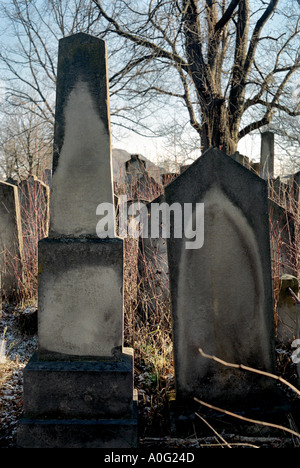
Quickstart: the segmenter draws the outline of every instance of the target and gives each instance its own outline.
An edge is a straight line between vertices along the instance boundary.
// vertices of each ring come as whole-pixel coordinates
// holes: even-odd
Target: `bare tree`
[[[299,4],[294,0],[281,0],[63,0],[0,0],[1,13],[5,26],[0,37],[0,77],[5,83],[6,99],[4,111],[12,114],[21,108],[27,115],[30,111],[44,128],[43,135],[53,135],[57,52],[58,39],[77,32],[85,32],[104,38],[108,43],[112,128],[131,129],[140,134],[150,136],[173,135],[179,148],[181,141],[193,141],[193,147],[201,147],[217,146],[229,153],[234,152],[238,142],[243,136],[273,124],[282,129],[289,119],[292,124],[299,115],[299,99],[294,98],[293,89],[299,69]],[[192,130],[197,139],[188,136],[188,127]],[[288,135],[291,124],[284,131]]]
[[[239,140],[246,135],[271,123],[277,112],[293,117],[300,115],[299,102],[293,102],[289,85],[293,76],[299,71],[299,6],[297,1],[273,0],[144,0],[92,0],[100,15],[101,35],[109,40],[115,36],[118,40],[115,67],[119,66],[111,76],[111,92],[127,100],[130,116],[124,114],[124,106],[119,106],[123,118],[134,119],[133,110],[139,110],[143,100],[144,109],[151,111],[154,95],[164,106],[182,101],[190,123],[200,136],[202,149],[217,146],[230,154],[235,151]]]
[[[31,108],[43,121],[53,124],[54,115],[57,51],[59,38],[81,31],[89,32],[94,21],[91,17],[91,7],[88,0],[66,0],[62,2],[58,0],[10,0],[0,2],[2,16],[7,27],[2,35],[0,58],[2,77],[6,84],[6,100],[13,106],[17,103],[17,107],[24,105],[28,111],[28,103],[35,103]]]
[[[17,182],[32,175],[42,178],[46,168],[51,167],[52,155],[52,136],[51,132],[47,132],[47,127],[43,121],[30,109],[25,110],[22,106],[18,107],[16,104],[13,108],[13,112],[7,110],[0,129],[0,165],[2,176],[6,179],[12,179]]]
[[[0,142],[2,169],[6,175],[14,177],[18,179],[37,170],[37,164],[42,164],[41,159],[44,155],[44,165],[50,166],[49,152],[51,152],[55,111],[55,96],[58,41],[63,37],[81,31],[90,32],[95,21],[92,15],[99,17],[88,0],[66,0],[62,2],[58,0],[6,0],[0,2],[0,10],[3,23],[5,27],[0,38],[0,76],[5,88],[5,98],[1,105],[2,126]]]

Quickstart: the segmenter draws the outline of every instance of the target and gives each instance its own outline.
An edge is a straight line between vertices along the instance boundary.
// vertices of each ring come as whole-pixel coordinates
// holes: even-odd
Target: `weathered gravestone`
[[[164,316],[165,311],[169,309],[169,274],[166,237],[163,236],[163,231],[165,218],[169,215],[163,194],[151,201],[151,202],[144,205],[148,216],[141,217],[145,225],[141,226],[138,248],[138,287],[140,310],[144,319],[149,319],[159,313],[160,317]]]
[[[299,289],[298,278],[290,274],[285,274],[280,277],[279,288],[280,286],[278,297],[278,306],[276,321],[276,336],[279,343],[283,346],[289,347],[294,340],[298,338],[298,333],[297,314],[299,309],[297,301]]]
[[[260,162],[261,178],[266,179],[273,178],[274,174],[274,132],[267,131],[262,133],[261,138],[261,157]]]
[[[269,198],[269,213],[270,235],[271,257],[273,275],[280,277],[283,274],[288,274],[295,275],[297,271],[295,249],[295,236],[296,232],[295,227],[295,221],[294,216],[290,213],[288,209],[284,208],[274,201]]]
[[[39,243],[39,349],[26,368],[24,374],[24,417],[20,422],[18,443],[21,447],[114,448],[136,446],[136,401],[133,385],[133,350],[123,348],[123,302],[122,298],[123,278],[123,244],[120,239],[100,237],[97,228],[96,208],[101,203],[113,204],[108,86],[105,42],[89,35],[80,33],[60,40],[58,65],[56,114],[51,204],[50,209],[50,236]]]
[[[150,201],[154,198],[158,196],[162,191],[162,186],[158,183],[156,181],[154,177],[155,172],[152,169],[153,176],[151,175],[151,171],[146,169],[146,162],[141,159],[140,155],[136,154],[132,154],[131,159],[125,162],[125,172],[126,192],[130,199],[135,200],[139,200],[141,199]]]
[[[1,288],[1,295],[7,299],[15,299],[18,294],[19,289],[19,285],[22,280],[23,270],[22,266],[23,260],[23,242],[18,191],[17,186],[4,182],[0,182],[0,224],[1,228],[0,233],[0,266]]]
[[[215,148],[207,151],[174,181],[165,188],[165,198],[169,206],[179,202],[184,213],[185,204],[193,204],[193,217],[197,203],[204,203],[204,245],[200,248],[186,248],[187,238],[174,236],[174,221],[171,226],[171,236],[168,242],[171,300],[172,304],[176,387],[176,406],[193,408],[194,398],[228,408],[259,407],[266,410],[272,406],[277,396],[273,380],[261,375],[226,366],[200,353],[199,348],[207,355],[217,357],[229,363],[241,364],[272,373],[275,369],[274,348],[274,331],[268,212],[267,186],[265,181]]]
[[[32,241],[39,240],[48,235],[49,223],[49,214],[50,192],[49,186],[35,176],[29,176],[28,178],[21,181],[18,185],[18,191],[20,203],[20,207],[22,227],[23,234],[28,240]]]

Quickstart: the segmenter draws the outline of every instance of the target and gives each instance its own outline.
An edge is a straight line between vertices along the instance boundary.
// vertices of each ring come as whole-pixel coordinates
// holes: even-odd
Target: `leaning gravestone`
[[[123,305],[122,298],[123,276],[123,242],[117,238],[107,238],[96,230],[97,221],[96,208],[101,203],[113,204],[108,86],[105,42],[89,35],[81,33],[60,40],[58,65],[56,115],[49,237],[39,242],[39,282],[38,323],[39,343],[38,353],[30,361],[24,372],[24,416],[21,420],[18,435],[18,445],[22,447],[63,448],[115,448],[136,446],[136,399],[133,384],[133,354],[131,349],[123,347]]]
[[[48,235],[49,221],[49,211],[50,191],[49,187],[41,180],[40,180],[35,176],[29,176],[28,178],[21,181],[18,185],[18,190],[20,205],[21,218],[23,234],[28,240],[28,245],[30,240],[40,239]]]
[[[265,400],[266,406],[272,407],[272,397],[276,398],[273,380],[257,374],[226,366],[200,353],[199,348],[207,355],[219,358],[229,363],[242,364],[267,372],[274,372],[274,331],[268,212],[267,186],[265,181],[215,148],[207,151],[174,181],[165,188],[165,196],[167,204],[180,203],[183,213],[185,204],[193,204],[193,217],[197,203],[204,203],[204,244],[198,248],[187,248],[187,238],[174,236],[174,223],[172,223],[168,247],[174,342],[174,356],[176,383],[176,398],[174,407],[193,405],[194,398],[231,409],[242,406],[257,407]]]
[[[23,268],[23,240],[18,190],[16,186],[5,182],[0,182],[0,224],[1,228],[0,233],[0,266],[1,288],[1,296],[9,300],[15,300],[18,295],[20,282],[22,282]]]
[[[147,215],[144,220],[147,225],[145,230],[145,226],[141,226],[141,234],[139,238],[138,251],[138,291],[139,295],[138,302],[141,306],[142,318],[147,319],[155,315],[159,310],[161,318],[164,314],[164,310],[169,310],[169,273],[167,251],[167,245],[166,238],[163,237],[162,225],[160,225],[156,233],[151,229],[152,217],[151,215],[153,206],[156,205],[158,217],[156,214],[162,224],[162,215],[165,204],[164,195],[161,195],[149,203],[145,204]]]

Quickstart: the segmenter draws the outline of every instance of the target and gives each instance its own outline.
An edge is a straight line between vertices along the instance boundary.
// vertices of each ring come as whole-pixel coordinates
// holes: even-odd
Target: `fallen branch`
[[[289,286],[288,291],[293,298],[296,304],[300,304],[300,300],[299,299],[293,290],[292,290]]]
[[[300,438],[300,434],[293,430],[280,425],[264,421],[257,420],[245,417],[221,408],[215,406],[198,399],[195,396],[194,400],[202,405],[214,410],[218,411],[241,420],[261,425],[275,428],[289,433],[299,438]],[[284,379],[271,373],[252,368],[244,365],[240,364],[229,363],[215,356],[209,355],[203,352],[203,350],[199,347],[199,351],[202,356],[206,358],[211,359],[225,366],[244,370],[252,372],[272,378],[281,382],[286,385],[300,395],[300,391],[295,387]]]
[[[139,444],[145,447],[154,445],[157,446],[170,447],[174,446],[189,447],[210,447],[223,445],[220,443],[215,443],[215,436],[209,436],[207,437],[185,438],[174,438],[168,437],[156,438],[147,437],[139,440]],[[245,445],[256,448],[263,444],[274,445],[284,445],[289,444],[291,440],[290,438],[274,437],[244,436],[233,434],[227,434],[226,437],[231,446],[245,446]]]
[[[221,441],[224,443],[219,445],[221,445],[225,444],[228,448],[232,448],[220,434],[205,420],[202,416],[197,413],[195,413],[197,417],[198,417],[212,430]]]
[[[291,429],[287,428],[283,426],[268,422],[253,419],[245,417],[229,411],[222,408],[219,408],[215,406],[198,399],[195,396],[194,400],[198,403],[216,411],[222,412],[223,413],[241,420],[249,422],[260,425],[271,427],[282,430],[300,438],[300,434],[297,432]]]
[[[202,349],[200,348],[198,349],[201,355],[206,358],[211,359],[225,366],[244,370],[263,375],[279,381],[290,388],[300,396],[300,392],[297,388],[281,377],[268,372],[249,367],[242,364],[239,364],[229,363],[215,356],[204,353]]]

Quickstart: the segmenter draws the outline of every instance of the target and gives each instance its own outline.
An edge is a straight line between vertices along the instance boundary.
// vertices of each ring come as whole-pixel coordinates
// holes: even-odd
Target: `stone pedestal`
[[[39,353],[41,359],[60,359],[63,355],[67,359],[113,359],[121,351],[123,340],[123,241],[119,239],[63,238],[56,239],[48,238],[39,242],[39,284],[38,288],[39,302]]]
[[[137,396],[133,387],[133,351],[124,348],[123,352],[118,355],[119,360],[103,361],[41,361],[36,353],[24,370],[24,386],[27,390],[24,394],[24,413],[19,425],[18,440],[18,445],[27,448],[131,448],[136,446],[137,408]]]
[[[134,447],[137,443],[137,396],[133,386],[133,350],[123,347],[122,282],[123,242],[119,239],[61,239],[45,239],[39,242],[39,312],[38,320],[39,340],[38,352],[32,358],[24,371],[24,401],[23,416],[19,422],[18,445],[24,448],[113,448]]]

